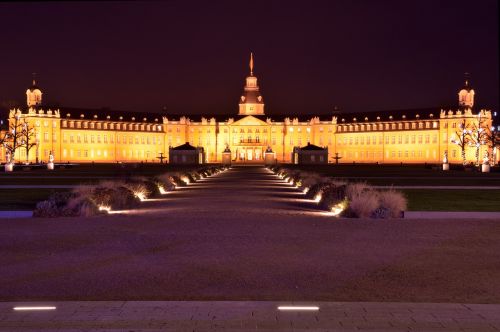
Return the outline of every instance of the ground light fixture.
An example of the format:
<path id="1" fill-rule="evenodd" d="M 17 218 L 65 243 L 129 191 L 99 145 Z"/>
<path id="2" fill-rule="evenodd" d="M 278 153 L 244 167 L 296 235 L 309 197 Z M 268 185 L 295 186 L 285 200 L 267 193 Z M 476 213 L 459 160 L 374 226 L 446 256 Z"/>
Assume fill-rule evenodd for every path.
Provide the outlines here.
<path id="1" fill-rule="evenodd" d="M 277 309 L 281 311 L 319 311 L 319 306 L 278 306 Z"/>
<path id="2" fill-rule="evenodd" d="M 52 310 L 56 310 L 56 307 L 54 306 L 18 306 L 13 308 L 14 311 L 35 311 Z"/>

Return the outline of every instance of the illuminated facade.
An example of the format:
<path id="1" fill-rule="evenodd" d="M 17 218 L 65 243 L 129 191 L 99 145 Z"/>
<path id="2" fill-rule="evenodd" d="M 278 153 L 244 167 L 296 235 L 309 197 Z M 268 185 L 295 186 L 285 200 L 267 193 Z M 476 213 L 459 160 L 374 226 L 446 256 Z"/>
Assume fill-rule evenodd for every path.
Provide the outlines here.
<path id="1" fill-rule="evenodd" d="M 29 151 L 28 161 L 47 161 L 52 151 L 56 162 L 159 162 L 159 156 L 168 156 L 169 148 L 189 142 L 193 146 L 204 147 L 206 162 L 222 162 L 222 152 L 228 147 L 233 162 L 250 163 L 263 163 L 265 149 L 269 147 L 274 151 L 279 162 L 291 162 L 294 147 L 304 146 L 308 143 L 328 148 L 328 161 L 333 162 L 336 157 L 342 163 L 440 163 L 446 151 L 450 163 L 462 163 L 461 148 L 452 142 L 462 131 L 459 126 L 465 122 L 466 128 L 481 127 L 488 131 L 492 125 L 492 111 L 483 110 L 473 113 L 474 91 L 470 86 L 468 80 L 458 94 L 459 104 L 456 110 L 429 110 L 355 114 L 332 114 L 325 116 L 312 116 L 302 119 L 292 116 L 273 119 L 264 113 L 264 102 L 254 71 L 254 61 L 251 55 L 250 70 L 239 104 L 239 111 L 236 116 L 217 119 L 213 117 L 201 117 L 200 122 L 189 116 L 174 117 L 169 115 L 141 114 L 118 115 L 114 112 L 109 113 L 68 110 L 45 110 L 41 109 L 42 93 L 33 80 L 33 86 L 26 91 L 28 111 L 10 110 L 9 123 L 13 122 L 17 114 L 18 120 L 25 121 L 34 128 L 37 145 Z M 465 150 L 467 162 L 476 162 L 476 147 L 468 145 Z M 16 153 L 16 162 L 26 161 L 26 151 L 20 147 Z M 480 145 L 481 159 L 488 146 Z M 5 161 L 5 150 L 0 148 L 0 157 Z"/>

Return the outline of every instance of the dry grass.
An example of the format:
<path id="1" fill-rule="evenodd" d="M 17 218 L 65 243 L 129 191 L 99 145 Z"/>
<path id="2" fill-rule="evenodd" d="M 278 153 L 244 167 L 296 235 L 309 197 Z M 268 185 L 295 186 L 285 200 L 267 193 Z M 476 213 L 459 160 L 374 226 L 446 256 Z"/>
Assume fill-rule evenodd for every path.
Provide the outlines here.
<path id="1" fill-rule="evenodd" d="M 371 217 L 375 211 L 379 207 L 378 192 L 371 190 L 369 191 L 365 191 L 361 192 L 356 195 L 352 196 L 349 200 L 348 208 L 353 215 L 359 218 L 364 218 Z"/>
<path id="2" fill-rule="evenodd" d="M 378 194 L 380 208 L 381 207 L 388 210 L 390 217 L 395 218 L 400 217 L 402 211 L 406 211 L 407 207 L 407 200 L 404 195 L 404 194 L 398 191 L 392 189 L 387 191 L 381 190 Z"/>

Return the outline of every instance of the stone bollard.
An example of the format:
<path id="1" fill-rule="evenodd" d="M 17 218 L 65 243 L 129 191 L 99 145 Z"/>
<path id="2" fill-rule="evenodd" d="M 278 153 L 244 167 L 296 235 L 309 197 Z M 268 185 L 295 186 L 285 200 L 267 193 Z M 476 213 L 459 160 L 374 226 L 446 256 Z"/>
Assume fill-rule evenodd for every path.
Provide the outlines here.
<path id="1" fill-rule="evenodd" d="M 231 152 L 223 152 L 222 155 L 222 164 L 225 166 L 231 166 Z"/>
<path id="2" fill-rule="evenodd" d="M 275 165 L 276 161 L 275 154 L 274 152 L 265 152 L 264 154 L 264 158 L 265 164 L 266 166 L 270 166 Z"/>
<path id="3" fill-rule="evenodd" d="M 443 163 L 442 166 L 443 171 L 448 171 L 449 169 L 449 163 Z"/>
<path id="4" fill-rule="evenodd" d="M 54 170 L 54 164 L 53 162 L 49 162 L 48 164 L 47 162 L 47 169 L 50 170 Z"/>
<path id="5" fill-rule="evenodd" d="M 489 173 L 490 171 L 490 165 L 488 164 L 483 164 L 482 163 L 481 168 L 482 173 Z"/>
<path id="6" fill-rule="evenodd" d="M 6 163 L 5 166 L 5 172 L 12 172 L 14 167 L 14 164 L 12 163 Z"/>

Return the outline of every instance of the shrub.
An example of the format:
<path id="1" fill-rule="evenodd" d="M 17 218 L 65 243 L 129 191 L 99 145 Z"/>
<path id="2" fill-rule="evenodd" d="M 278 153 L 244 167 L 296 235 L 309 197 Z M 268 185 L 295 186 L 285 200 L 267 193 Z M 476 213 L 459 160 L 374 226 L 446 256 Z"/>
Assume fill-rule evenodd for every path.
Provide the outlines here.
<path id="1" fill-rule="evenodd" d="M 37 203 L 35 210 L 33 212 L 33 217 L 50 217 L 73 216 L 90 216 L 102 213 L 93 200 L 86 196 L 82 196 L 73 192 L 56 192 L 50 196 L 48 200 Z"/>
<path id="2" fill-rule="evenodd" d="M 348 184 L 346 190 L 346 194 L 349 200 L 351 200 L 356 197 L 360 196 L 362 194 L 367 191 L 371 191 L 372 189 L 373 188 L 366 183 L 364 182 L 355 182 L 357 183 L 352 183 Z"/>
<path id="3" fill-rule="evenodd" d="M 152 181 L 157 185 L 159 190 L 161 189 L 159 187 L 163 188 L 164 191 L 171 191 L 175 190 L 175 186 L 171 177 L 169 174 L 164 174 L 153 178 Z"/>
<path id="4" fill-rule="evenodd" d="M 171 177 L 175 185 L 181 187 L 183 186 L 187 186 L 187 183 L 182 180 L 176 173 L 175 175 L 171 175 Z"/>
<path id="5" fill-rule="evenodd" d="M 44 201 L 38 202 L 34 211 L 33 212 L 33 217 L 54 217 L 61 216 L 62 210 L 66 205 L 69 199 L 74 197 L 76 195 L 72 192 L 57 192 L 50 195 L 48 199 Z"/>
<path id="6" fill-rule="evenodd" d="M 390 189 L 391 190 L 380 191 L 378 196 L 380 208 L 386 210 L 386 217 L 398 218 L 401 217 L 401 213 L 406 210 L 407 206 L 407 200 L 403 193 Z M 382 216 L 376 216 L 380 218 Z"/>
<path id="7" fill-rule="evenodd" d="M 183 176 L 189 181 L 185 181 L 185 182 L 194 183 L 196 180 L 192 175 L 190 172 L 186 172 L 181 176 Z"/>
<path id="8" fill-rule="evenodd" d="M 330 184 L 324 187 L 322 191 L 322 195 L 319 204 L 320 208 L 330 211 L 332 207 L 340 203 L 346 199 L 346 185 L 337 186 L 331 182 Z"/>
<path id="9" fill-rule="evenodd" d="M 75 196 L 77 197 L 70 198 L 66 205 L 61 212 L 61 216 L 80 216 L 87 217 L 95 215 L 105 213 L 102 211 L 100 211 L 98 207 L 93 200 L 89 197 L 79 196 Z"/>
<path id="10" fill-rule="evenodd" d="M 126 210 L 138 207 L 140 204 L 140 199 L 128 188 L 126 183 L 119 181 L 104 181 L 95 186 L 81 186 L 74 189 L 73 192 L 76 197 L 87 198 L 94 202 L 97 207 L 109 207 L 113 210 Z"/>
<path id="11" fill-rule="evenodd" d="M 347 214 L 349 215 L 353 215 L 360 218 L 371 217 L 376 210 L 379 206 L 378 193 L 373 190 L 370 190 L 359 193 L 361 194 L 352 197 L 349 201 L 348 209 Z"/>
<path id="12" fill-rule="evenodd" d="M 317 174 L 316 173 L 302 172 L 300 174 L 301 181 L 300 179 L 300 185 L 298 182 L 297 184 L 301 190 L 308 190 L 314 185 L 321 181 L 322 178 Z"/>
<path id="13" fill-rule="evenodd" d="M 130 180 L 124 183 L 123 182 L 123 186 L 132 192 L 135 196 L 141 200 L 143 200 L 149 197 L 151 193 L 144 182 L 136 180 Z"/>
<path id="14" fill-rule="evenodd" d="M 137 188 L 140 192 L 142 189 L 145 194 L 146 198 L 157 197 L 161 195 L 159 190 L 158 185 L 152 178 L 141 177 L 137 177 L 132 179 L 126 182 L 129 183 L 143 185 L 145 189 L 141 188 Z"/>

